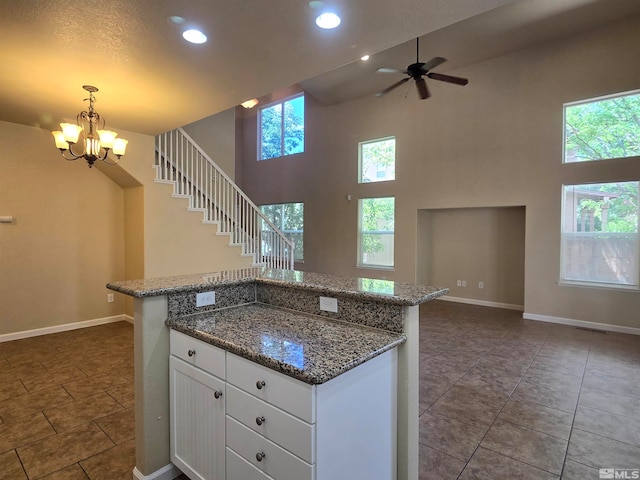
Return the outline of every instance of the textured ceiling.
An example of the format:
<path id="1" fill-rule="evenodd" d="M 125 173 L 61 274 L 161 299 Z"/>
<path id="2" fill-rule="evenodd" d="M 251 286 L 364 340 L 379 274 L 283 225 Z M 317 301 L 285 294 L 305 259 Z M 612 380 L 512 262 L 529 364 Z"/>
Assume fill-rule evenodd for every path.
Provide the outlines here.
<path id="1" fill-rule="evenodd" d="M 502 34 L 517 39 L 517 32 L 504 32 L 505 27 L 516 30 L 533 24 L 517 45 L 531 41 L 533 31 L 542 31 L 545 17 L 557 18 L 563 10 L 606 3 L 615 12 L 614 5 L 640 5 L 638 0 L 369 0 L 325 0 L 325 4 L 340 12 L 344 23 L 334 31 L 323 31 L 314 26 L 315 11 L 307 1 L 291 0 L 31 0 L 1 0 L 0 11 L 0 120 L 53 129 L 62 118 L 73 118 L 85 106 L 83 84 L 98 86 L 96 109 L 106 117 L 109 126 L 149 134 L 160 133 L 230 108 L 245 100 L 306 80 L 312 93 L 330 103 L 357 96 L 376 87 L 360 79 L 354 92 L 350 73 L 344 78 L 339 71 L 352 69 L 361 55 L 396 48 L 383 58 L 386 65 L 404 67 L 414 56 L 410 48 L 401 45 L 420 35 L 434 34 L 433 52 L 425 48 L 425 57 L 435 54 L 463 58 L 466 63 L 487 54 Z M 186 25 L 198 26 L 207 33 L 210 42 L 197 46 L 188 44 L 181 39 L 181 28 L 169 19 L 176 14 L 186 19 Z M 444 49 L 453 37 L 465 40 L 464 31 L 487 41 L 486 51 L 474 54 L 459 40 L 456 49 Z M 322 75 L 335 70 L 337 77 L 332 82 Z M 471 23 L 456 34 L 456 27 L 475 19 L 478 23 Z M 501 22 L 491 21 L 493 13 Z"/>

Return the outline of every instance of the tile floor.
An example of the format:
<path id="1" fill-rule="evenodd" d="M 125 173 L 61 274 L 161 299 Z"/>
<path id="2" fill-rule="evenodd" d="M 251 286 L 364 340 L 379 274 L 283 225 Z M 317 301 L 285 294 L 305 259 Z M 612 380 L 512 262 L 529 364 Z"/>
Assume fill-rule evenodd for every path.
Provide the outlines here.
<path id="1" fill-rule="evenodd" d="M 599 479 L 599 468 L 640 469 L 640 336 L 604 333 L 545 323 L 522 320 L 520 312 L 436 301 L 421 306 L 420 423 L 420 480 L 461 480 L 546 479 L 580 480 Z"/>
<path id="2" fill-rule="evenodd" d="M 586 479 L 599 479 L 598 467 L 640 468 L 640 337 L 609 333 L 600 333 L 521 319 L 520 312 L 436 301 L 421 306 L 420 480 Z M 44 479 L 49 480 L 130 480 L 134 462 L 133 328 L 128 322 L 118 323 L 10 342 L 0 343 L 0 480 Z"/>
<path id="3" fill-rule="evenodd" d="M 135 458 L 134 430 L 133 349 L 133 328 L 129 323 L 120 322 L 111 324 L 8 342 L 0 343 L 0 480 L 46 479 L 51 480 L 110 480 L 131 479 Z"/>

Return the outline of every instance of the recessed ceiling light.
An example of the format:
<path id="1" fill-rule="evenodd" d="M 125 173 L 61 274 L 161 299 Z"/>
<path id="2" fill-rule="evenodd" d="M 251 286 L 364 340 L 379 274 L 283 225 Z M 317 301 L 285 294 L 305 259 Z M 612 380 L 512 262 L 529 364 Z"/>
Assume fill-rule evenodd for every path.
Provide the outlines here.
<path id="1" fill-rule="evenodd" d="M 337 27 L 340 25 L 341 21 L 340 17 L 336 14 L 331 12 L 327 12 L 320 15 L 316 18 L 316 23 L 318 27 L 325 29 L 332 29 Z"/>
<path id="2" fill-rule="evenodd" d="M 200 31 L 196 29 L 191 29 L 184 31 L 182 35 L 184 39 L 191 43 L 197 44 L 201 44 L 207 42 L 207 38 L 205 34 Z"/>
<path id="3" fill-rule="evenodd" d="M 369 60 L 370 56 L 369 55 L 365 55 L 361 57 L 362 62 L 363 61 L 365 61 Z"/>
<path id="4" fill-rule="evenodd" d="M 177 24 L 182 24 L 186 21 L 183 17 L 175 15 L 174 16 L 170 16 L 169 19 L 172 23 Z"/>

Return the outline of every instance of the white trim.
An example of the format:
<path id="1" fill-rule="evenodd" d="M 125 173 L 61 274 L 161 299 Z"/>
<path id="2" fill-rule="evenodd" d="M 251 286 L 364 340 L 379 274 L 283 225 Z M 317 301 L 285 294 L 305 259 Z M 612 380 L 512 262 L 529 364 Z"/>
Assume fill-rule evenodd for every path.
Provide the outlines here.
<path id="1" fill-rule="evenodd" d="M 468 304 L 491 307 L 522 311 L 524 310 L 524 305 L 519 305 L 496 302 L 469 298 L 457 297 L 446 295 L 437 299 L 452 302 Z"/>
<path id="2" fill-rule="evenodd" d="M 122 316 L 122 320 L 126 321 L 131 324 L 135 323 L 134 322 L 134 318 L 131 316 L 127 314 L 124 314 L 120 316 Z"/>
<path id="3" fill-rule="evenodd" d="M 593 322 L 566 318 L 543 315 L 524 312 L 523 317 L 524 319 L 565 325 L 591 329 L 607 331 L 627 334 L 640 335 L 640 328 Z"/>
<path id="4" fill-rule="evenodd" d="M 172 480 L 177 477 L 182 473 L 177 467 L 176 467 L 171 463 L 167 465 L 149 475 L 145 476 L 135 466 L 133 470 L 133 475 L 134 479 L 139 480 Z"/>
<path id="5" fill-rule="evenodd" d="M 127 321 L 132 323 L 133 319 L 127 315 L 122 314 L 113 316 L 100 318 L 78 322 L 70 323 L 35 329 L 5 334 L 0 335 L 0 343 L 15 340 L 72 330 L 122 321 Z"/>

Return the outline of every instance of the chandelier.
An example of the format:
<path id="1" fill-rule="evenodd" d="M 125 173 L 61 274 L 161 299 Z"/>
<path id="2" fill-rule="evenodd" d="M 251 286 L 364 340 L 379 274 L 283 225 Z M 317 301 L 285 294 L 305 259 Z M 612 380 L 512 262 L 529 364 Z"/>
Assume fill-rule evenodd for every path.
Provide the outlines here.
<path id="1" fill-rule="evenodd" d="M 77 116 L 77 123 L 60 123 L 62 131 L 52 131 L 56 146 L 66 160 L 73 161 L 83 157 L 91 168 L 97 160 L 113 165 L 117 164 L 121 156 L 125 154 L 127 139 L 117 138 L 117 133 L 109 130 L 105 130 L 105 120 L 94 108 L 95 98 L 94 93 L 98 91 L 96 87 L 84 84 L 83 89 L 89 92 L 89 97 L 83 100 L 89 100 L 89 110 L 80 112 Z M 117 159 L 109 157 L 110 150 Z"/>

